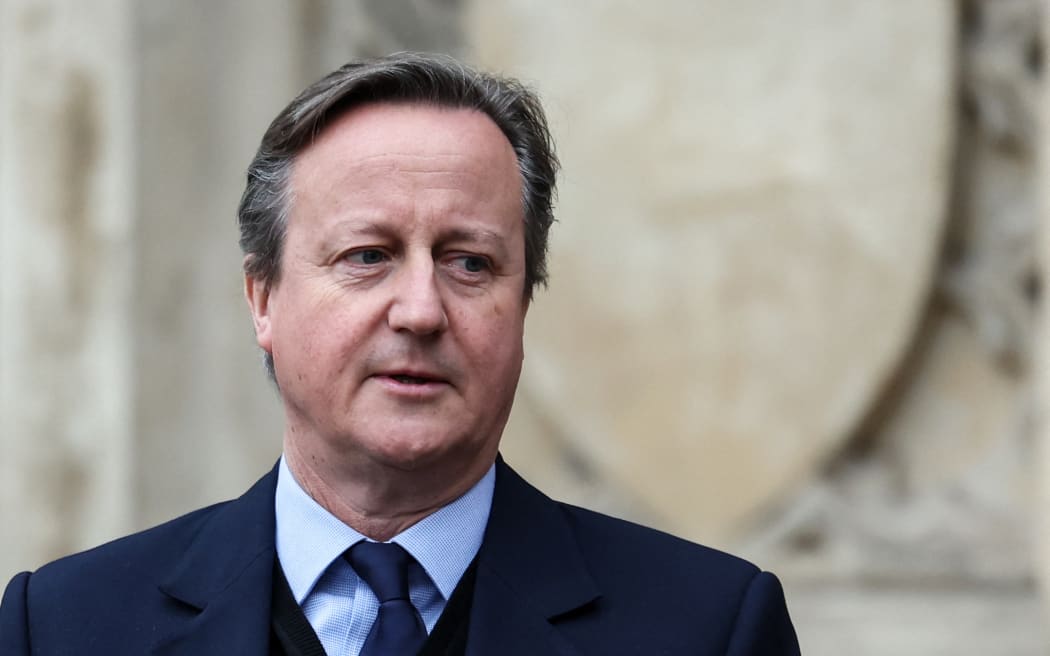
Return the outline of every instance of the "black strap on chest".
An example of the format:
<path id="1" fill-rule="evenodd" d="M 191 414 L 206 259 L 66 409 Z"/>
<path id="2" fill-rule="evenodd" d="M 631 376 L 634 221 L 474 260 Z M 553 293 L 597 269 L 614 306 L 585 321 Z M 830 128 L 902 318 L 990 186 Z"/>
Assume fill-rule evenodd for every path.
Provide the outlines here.
<path id="1" fill-rule="evenodd" d="M 454 590 L 444 610 L 420 653 L 420 656 L 465 656 L 469 624 L 474 595 L 477 566 L 476 556 L 464 573 Z"/>
<path id="2" fill-rule="evenodd" d="M 273 574 L 271 622 L 270 656 L 326 656 L 323 646 L 302 610 L 296 601 L 278 560 L 275 556 Z"/>

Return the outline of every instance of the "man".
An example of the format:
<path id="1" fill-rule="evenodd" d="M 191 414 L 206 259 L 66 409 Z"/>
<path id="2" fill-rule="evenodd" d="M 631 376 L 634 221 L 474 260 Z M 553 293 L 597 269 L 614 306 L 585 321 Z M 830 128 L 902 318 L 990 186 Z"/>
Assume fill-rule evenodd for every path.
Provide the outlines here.
<path id="1" fill-rule="evenodd" d="M 0 615 L 0 653 L 6 654 L 691 654 L 798 654 L 798 647 L 777 579 L 744 561 L 655 531 L 551 501 L 518 477 L 497 455 L 522 364 L 524 320 L 534 288 L 546 281 L 545 260 L 557 164 L 541 107 L 533 95 L 515 82 L 475 72 L 449 58 L 404 54 L 345 66 L 304 91 L 272 123 L 252 164 L 239 212 L 247 297 L 256 334 L 285 410 L 284 454 L 279 464 L 240 499 L 198 511 L 153 529 L 16 576 L 6 590 Z"/>

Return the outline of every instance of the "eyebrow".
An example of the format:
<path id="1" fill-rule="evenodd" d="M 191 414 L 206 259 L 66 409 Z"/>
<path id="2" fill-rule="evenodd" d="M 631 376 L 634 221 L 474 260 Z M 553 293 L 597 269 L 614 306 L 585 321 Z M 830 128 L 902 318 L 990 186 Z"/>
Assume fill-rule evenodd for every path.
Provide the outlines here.
<path id="1" fill-rule="evenodd" d="M 503 248 L 505 243 L 505 238 L 500 234 L 494 231 L 478 228 L 454 228 L 442 234 L 438 242 L 454 242 L 461 241 L 485 243 L 496 247 Z"/>
<path id="2" fill-rule="evenodd" d="M 505 253 L 507 249 L 506 244 L 506 238 L 498 232 L 483 228 L 469 228 L 457 227 L 442 231 L 434 242 L 439 245 L 460 242 L 477 243 L 484 244 Z M 397 238 L 397 232 L 395 228 L 380 221 L 352 221 L 349 226 L 343 223 L 345 232 L 358 236 L 378 236 L 388 238 Z"/>
<path id="3" fill-rule="evenodd" d="M 338 232 L 352 234 L 356 236 L 376 236 L 390 237 L 394 236 L 395 231 L 389 226 L 377 221 L 344 220 L 339 222 L 334 226 Z"/>

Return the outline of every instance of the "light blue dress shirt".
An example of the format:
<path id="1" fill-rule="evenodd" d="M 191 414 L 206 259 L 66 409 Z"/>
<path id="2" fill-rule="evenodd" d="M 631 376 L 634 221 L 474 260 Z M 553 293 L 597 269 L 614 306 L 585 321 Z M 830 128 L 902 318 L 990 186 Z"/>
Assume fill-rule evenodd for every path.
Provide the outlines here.
<path id="1" fill-rule="evenodd" d="M 275 499 L 276 523 L 276 550 L 293 595 L 319 638 L 327 654 L 358 656 L 377 614 L 379 604 L 374 594 L 341 556 L 352 545 L 367 538 L 328 512 L 303 490 L 281 457 Z M 428 632 L 432 631 L 453 590 L 480 547 L 491 507 L 495 477 L 494 465 L 476 484 L 461 497 L 418 522 L 391 539 L 409 552 L 417 560 L 409 574 L 410 598 L 422 617 Z"/>

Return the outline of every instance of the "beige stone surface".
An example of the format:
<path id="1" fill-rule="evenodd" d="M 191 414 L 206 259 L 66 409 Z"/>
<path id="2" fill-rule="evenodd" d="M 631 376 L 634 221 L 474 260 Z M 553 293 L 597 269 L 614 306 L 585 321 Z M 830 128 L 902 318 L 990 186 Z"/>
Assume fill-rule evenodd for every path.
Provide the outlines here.
<path id="1" fill-rule="evenodd" d="M 1001 586 L 993 589 L 959 586 L 888 588 L 876 585 L 846 586 L 787 586 L 786 592 L 803 653 L 807 656 L 882 656 L 904 654 L 929 656 L 1045 656 L 1049 641 L 1037 592 L 1030 586 Z"/>
<path id="2" fill-rule="evenodd" d="M 1032 510 L 1034 480 L 1026 438 L 1030 425 L 1024 381 L 1004 370 L 973 328 L 949 314 L 932 321 L 923 340 L 924 347 L 913 359 L 914 371 L 902 383 L 884 417 L 799 494 L 780 516 L 755 529 L 756 543 L 744 551 L 759 562 L 776 563 L 777 572 L 793 580 L 850 582 L 878 581 L 887 586 L 940 586 L 954 582 L 999 585 L 1028 583 L 1032 577 L 1032 535 L 1028 519 Z"/>
<path id="3" fill-rule="evenodd" d="M 1050 315 L 1045 302 L 1041 305 L 1037 323 L 1034 356 L 1034 394 L 1037 410 L 1035 430 L 1036 444 L 1034 455 L 1038 483 L 1034 495 L 1037 515 L 1034 519 L 1036 549 L 1034 567 L 1039 580 L 1043 603 L 1041 619 L 1044 625 L 1050 624 Z M 1037 114 L 1038 137 L 1038 172 L 1041 182 L 1037 197 L 1041 230 L 1035 238 L 1044 293 L 1050 259 L 1050 194 L 1050 158 L 1050 132 L 1046 111 Z M 1044 43 L 1050 42 L 1050 10 L 1042 15 L 1041 34 Z M 1043 84 L 1038 97 L 1039 106 L 1045 108 L 1050 102 L 1050 85 Z"/>
<path id="4" fill-rule="evenodd" d="M 832 0 L 780 3 L 751 1 L 557 3 L 488 0 L 470 4 L 468 39 L 479 62 L 539 81 L 549 105 L 565 168 L 553 250 L 551 290 L 540 296 L 530 314 L 523 390 L 528 412 L 550 418 L 565 446 L 668 527 L 696 538 L 724 535 L 802 482 L 839 446 L 902 355 L 926 292 L 945 212 L 949 154 L 953 8 L 949 2 L 911 3 L 906 11 L 891 3 Z M 511 433 L 506 451 L 528 450 L 531 436 Z M 546 485 L 551 468 L 529 469 L 528 473 Z"/>
<path id="5" fill-rule="evenodd" d="M 277 460 L 283 428 L 279 401 L 265 379 L 242 292 L 236 211 L 246 168 L 269 121 L 306 80 L 308 61 L 299 3 L 263 0 L 257 2 L 152 0 L 138 5 L 134 18 L 140 39 L 136 70 L 139 105 L 136 141 L 139 165 L 136 193 L 141 208 L 136 227 L 133 352 L 135 376 L 135 528 L 156 523 L 208 503 L 239 495 Z"/>
<path id="6" fill-rule="evenodd" d="M 125 527 L 132 512 L 130 461 L 134 452 L 131 436 L 132 388 L 128 350 L 133 219 L 132 40 L 128 1 L 112 0 L 84 3 L 73 0 L 5 0 L 0 3 L 0 455 L 0 578 L 111 535 Z"/>
<path id="7" fill-rule="evenodd" d="M 1047 178 L 1036 164 L 1040 123 L 1045 112 L 1041 21 L 1045 3 L 1027 0 L 965 3 L 958 44 L 959 105 L 951 209 L 933 289 L 907 356 L 848 443 L 804 489 L 779 507 L 751 535 L 755 549 L 743 550 L 789 579 L 789 597 L 807 653 L 975 653 L 1034 654 L 1047 652 L 1046 614 L 1035 575 L 1035 562 L 1046 563 L 1046 543 L 1036 544 L 1036 517 L 1044 517 L 1046 471 L 1035 465 L 1045 450 L 1045 320 L 1036 322 L 1044 299 L 1046 218 L 1037 206 Z M 1040 394 L 1032 394 L 1036 370 L 1043 380 Z M 1033 347 L 1044 356 L 1033 364 Z"/>

